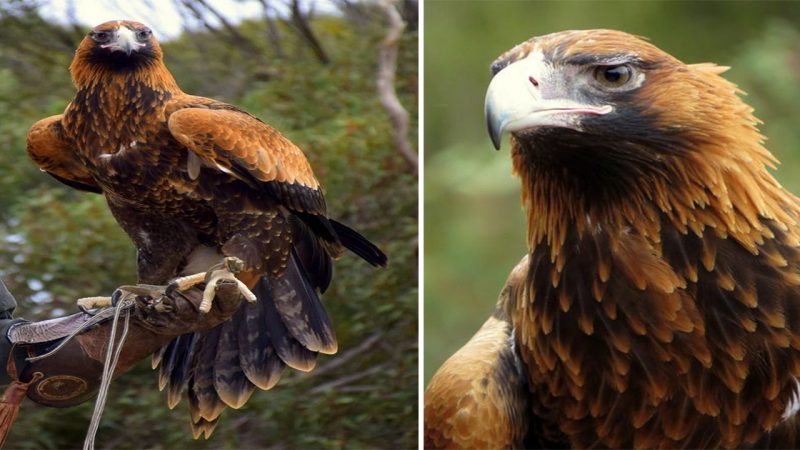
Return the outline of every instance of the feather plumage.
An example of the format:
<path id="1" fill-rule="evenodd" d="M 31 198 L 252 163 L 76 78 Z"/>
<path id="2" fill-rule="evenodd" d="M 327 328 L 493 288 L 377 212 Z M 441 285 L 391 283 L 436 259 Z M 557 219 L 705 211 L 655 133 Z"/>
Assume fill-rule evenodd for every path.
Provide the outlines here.
<path id="1" fill-rule="evenodd" d="M 63 114 L 38 121 L 28 134 L 28 153 L 40 168 L 66 184 L 79 189 L 103 193 L 114 216 L 138 249 L 138 281 L 149 284 L 165 284 L 191 267 L 196 271 L 198 249 L 241 259 L 246 267 L 238 276 L 258 295 L 257 305 L 246 305 L 228 322 L 206 332 L 178 337 L 153 356 L 153 366 L 159 368 L 159 388 L 166 389 L 169 407 L 173 407 L 188 387 L 194 435 L 210 436 L 225 405 L 237 408 L 245 403 L 256 386 L 266 390 L 275 385 L 285 365 L 307 371 L 313 369 L 318 351 L 329 353 L 337 351 L 333 328 L 317 293 L 326 289 L 332 278 L 332 260 L 348 248 L 371 264 L 386 265 L 386 255 L 359 233 L 329 219 L 321 188 L 303 152 L 275 129 L 233 105 L 184 93 L 163 63 L 162 50 L 145 25 L 129 21 L 111 21 L 98 26 L 81 42 L 69 69 L 78 92 Z"/>
<path id="2" fill-rule="evenodd" d="M 508 321 L 514 330 L 511 344 L 519 354 L 530 391 L 530 423 L 543 422 L 559 432 L 548 436 L 573 447 L 677 448 L 762 446 L 795 447 L 798 415 L 785 413 L 797 390 L 800 343 L 793 324 L 800 323 L 800 293 L 797 274 L 800 269 L 800 201 L 780 186 L 768 171 L 776 160 L 763 146 L 751 108 L 742 102 L 734 85 L 719 76 L 726 69 L 708 64 L 687 65 L 635 36 L 609 30 L 561 32 L 532 39 L 506 52 L 493 65 L 494 78 L 487 94 L 487 120 L 496 146 L 504 130 L 510 130 L 513 166 L 522 183 L 522 201 L 528 213 L 529 258 L 517 268 L 527 273 L 525 279 L 511 278 L 508 287 L 520 293 L 508 309 Z M 426 406 L 448 401 L 429 388 Z M 446 382 L 450 368 L 445 364 L 430 385 Z"/>

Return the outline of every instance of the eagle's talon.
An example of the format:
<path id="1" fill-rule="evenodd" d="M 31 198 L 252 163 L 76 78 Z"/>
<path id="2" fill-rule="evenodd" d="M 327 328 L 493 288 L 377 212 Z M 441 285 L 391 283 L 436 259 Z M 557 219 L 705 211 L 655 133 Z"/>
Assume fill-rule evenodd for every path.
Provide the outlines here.
<path id="1" fill-rule="evenodd" d="M 112 297 L 104 297 L 100 296 L 98 297 L 89 297 L 81 298 L 76 301 L 77 305 L 82 311 L 112 306 Z"/>
<path id="2" fill-rule="evenodd" d="M 210 310 L 217 291 L 218 285 L 221 281 L 228 281 L 236 283 L 240 293 L 247 301 L 252 303 L 256 301 L 256 297 L 245 284 L 234 275 L 244 270 L 244 262 L 240 259 L 236 257 L 225 257 L 220 263 L 213 266 L 207 272 L 181 277 L 174 280 L 167 286 L 166 294 L 169 295 L 177 290 L 184 291 L 189 289 L 198 284 L 205 283 L 206 285 L 203 291 L 203 297 L 199 307 L 200 312 L 207 314 Z"/>
<path id="3" fill-rule="evenodd" d="M 97 313 L 92 310 L 87 308 L 84 306 L 80 304 L 77 305 L 80 311 L 87 315 L 91 316 L 95 316 Z"/>
<path id="4" fill-rule="evenodd" d="M 169 297 L 169 296 L 173 295 L 176 291 L 180 290 L 178 284 L 174 281 L 168 284 L 165 289 L 164 294 L 164 295 Z"/>

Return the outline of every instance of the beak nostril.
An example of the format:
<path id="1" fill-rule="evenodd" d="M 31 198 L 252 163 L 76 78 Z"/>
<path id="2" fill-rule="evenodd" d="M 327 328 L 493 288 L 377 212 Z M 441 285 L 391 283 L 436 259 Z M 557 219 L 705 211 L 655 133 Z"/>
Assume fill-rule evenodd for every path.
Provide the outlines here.
<path id="1" fill-rule="evenodd" d="M 539 86 L 539 82 L 532 76 L 529 76 L 529 80 L 534 87 L 538 87 Z"/>

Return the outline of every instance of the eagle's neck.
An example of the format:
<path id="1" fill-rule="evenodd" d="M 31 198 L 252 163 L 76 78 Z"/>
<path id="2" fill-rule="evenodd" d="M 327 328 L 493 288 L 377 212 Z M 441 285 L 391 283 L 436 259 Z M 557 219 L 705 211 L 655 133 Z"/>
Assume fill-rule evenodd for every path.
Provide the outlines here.
<path id="1" fill-rule="evenodd" d="M 749 138 L 736 143 L 726 140 L 685 145 L 692 147 L 655 151 L 633 144 L 600 147 L 579 134 L 566 134 L 548 142 L 560 142 L 542 149 L 541 141 L 512 139 L 512 155 L 514 171 L 522 181 L 522 201 L 527 213 L 528 243 L 531 248 L 546 242 L 553 259 L 563 250 L 567 233 L 572 229 L 581 238 L 602 228 L 614 242 L 615 237 L 632 233 L 657 243 L 663 227 L 673 227 L 683 234 L 691 233 L 700 236 L 709 227 L 718 237 L 730 237 L 753 253 L 757 251 L 757 245 L 773 234 L 763 225 L 763 219 L 775 221 L 781 229 L 792 229 L 792 236 L 800 242 L 797 224 L 800 219 L 800 201 L 782 187 L 768 171 L 777 162 L 761 144 L 761 136 L 753 132 Z"/>
<path id="2" fill-rule="evenodd" d="M 91 89 L 98 85 L 103 86 L 113 83 L 120 84 L 143 84 L 155 90 L 171 92 L 180 92 L 180 88 L 172 75 L 161 60 L 156 59 L 135 63 L 127 66 L 123 64 L 113 65 L 94 62 L 89 62 L 86 57 L 76 57 L 69 68 L 74 83 L 78 90 Z"/>
<path id="3" fill-rule="evenodd" d="M 798 200 L 780 187 L 766 169 L 768 153 L 759 145 L 748 150 L 706 148 L 703 153 L 692 151 L 668 153 L 644 162 L 630 158 L 620 161 L 590 157 L 599 149 L 587 147 L 529 149 L 517 141 L 512 148 L 515 171 L 522 180 L 522 199 L 528 214 L 530 261 L 525 293 L 511 311 L 520 353 L 529 368 L 529 377 L 545 408 L 563 415 L 551 418 L 587 440 L 573 443 L 580 446 L 643 447 L 676 446 L 658 439 L 667 434 L 698 446 L 718 446 L 742 437 L 723 428 L 730 418 L 719 413 L 732 410 L 740 433 L 773 427 L 781 418 L 783 399 L 789 398 L 794 385 L 791 373 L 778 367 L 799 362 L 795 358 L 772 356 L 773 372 L 751 367 L 753 354 L 788 345 L 790 333 L 782 325 L 785 304 L 800 300 L 800 249 Z M 681 408 L 696 408 L 707 423 L 658 423 L 650 420 Z M 748 383 L 771 385 L 770 400 L 737 396 Z M 789 288 L 776 293 L 775 286 L 759 284 L 758 276 L 773 277 Z M 706 427 L 705 440 L 688 441 L 690 427 Z"/>
<path id="4" fill-rule="evenodd" d="M 96 157 L 103 155 L 115 155 L 145 142 L 147 136 L 152 136 L 155 130 L 164 125 L 164 109 L 167 101 L 181 92 L 171 75 L 165 70 L 136 70 L 124 72 L 112 72 L 101 67 L 91 67 L 75 81 L 79 89 L 65 114 L 66 128 L 71 131 L 80 148 Z"/>

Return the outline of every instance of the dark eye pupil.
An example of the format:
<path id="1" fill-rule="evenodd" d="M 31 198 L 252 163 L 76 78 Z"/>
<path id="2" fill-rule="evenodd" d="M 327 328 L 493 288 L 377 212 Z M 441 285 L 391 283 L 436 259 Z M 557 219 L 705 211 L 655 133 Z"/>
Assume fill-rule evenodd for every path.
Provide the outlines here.
<path id="1" fill-rule="evenodd" d="M 633 71 L 629 65 L 620 65 L 618 66 L 601 66 L 596 68 L 594 74 L 595 79 L 605 85 L 612 87 L 617 87 L 625 85 L 631 78 L 633 74 Z"/>
<path id="2" fill-rule="evenodd" d="M 604 71 L 604 76 L 607 81 L 614 83 L 619 82 L 625 75 L 625 70 L 620 66 L 616 67 L 609 68 Z"/>

